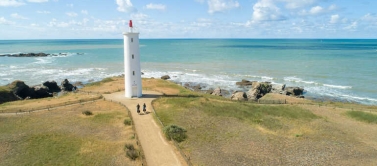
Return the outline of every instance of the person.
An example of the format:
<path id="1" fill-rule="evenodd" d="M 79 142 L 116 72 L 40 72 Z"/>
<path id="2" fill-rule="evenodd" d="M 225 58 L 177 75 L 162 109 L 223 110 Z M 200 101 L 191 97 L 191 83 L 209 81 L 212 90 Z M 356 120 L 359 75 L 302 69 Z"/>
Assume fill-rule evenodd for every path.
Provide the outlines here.
<path id="1" fill-rule="evenodd" d="M 146 111 L 146 104 L 144 102 L 143 107 L 144 114 Z"/>
<path id="2" fill-rule="evenodd" d="M 137 107 L 137 113 L 140 113 L 140 105 L 138 103 L 136 107 Z"/>

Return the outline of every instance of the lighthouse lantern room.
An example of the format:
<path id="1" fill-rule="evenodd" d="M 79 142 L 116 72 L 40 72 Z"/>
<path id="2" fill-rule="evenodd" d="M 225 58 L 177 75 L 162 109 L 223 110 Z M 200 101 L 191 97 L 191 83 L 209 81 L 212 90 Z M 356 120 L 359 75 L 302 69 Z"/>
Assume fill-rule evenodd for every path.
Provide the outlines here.
<path id="1" fill-rule="evenodd" d="M 141 97 L 142 95 L 141 73 L 140 59 L 139 44 L 139 33 L 133 32 L 134 30 L 133 29 L 132 20 L 130 20 L 129 25 L 129 32 L 127 32 L 123 33 L 124 37 L 124 68 L 125 72 L 124 76 L 125 82 L 125 97 L 129 98 L 136 97 Z"/>

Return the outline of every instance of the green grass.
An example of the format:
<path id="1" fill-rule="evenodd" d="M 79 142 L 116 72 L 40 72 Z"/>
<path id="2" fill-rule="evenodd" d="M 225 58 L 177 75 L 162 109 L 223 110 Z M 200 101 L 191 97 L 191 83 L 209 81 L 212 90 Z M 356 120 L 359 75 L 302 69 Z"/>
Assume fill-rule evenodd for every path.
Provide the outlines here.
<path id="1" fill-rule="evenodd" d="M 110 123 L 112 119 L 113 119 L 119 114 L 117 113 L 101 113 L 94 115 L 93 120 L 94 122 L 99 123 Z"/>
<path id="2" fill-rule="evenodd" d="M 375 114 L 359 111 L 347 111 L 346 113 L 348 116 L 357 120 L 369 123 L 377 124 L 377 115 Z"/>
<path id="3" fill-rule="evenodd" d="M 87 84 L 84 86 L 99 86 L 103 84 L 104 83 L 110 82 L 115 80 L 111 78 L 104 78 L 104 79 L 100 81 Z"/>
<path id="4" fill-rule="evenodd" d="M 277 105 L 275 106 L 264 105 L 260 105 L 252 103 L 242 102 L 228 102 L 213 100 L 203 97 L 173 97 L 171 98 L 164 98 L 158 100 L 159 104 L 169 106 L 168 108 L 164 108 L 158 111 L 158 115 L 164 124 L 170 124 L 175 123 L 175 117 L 180 116 L 180 112 L 185 111 L 201 111 L 209 116 L 222 117 L 229 117 L 236 118 L 242 121 L 248 122 L 254 124 L 259 124 L 267 128 L 272 129 L 280 129 L 284 125 L 282 120 L 295 120 L 308 121 L 319 118 L 318 116 L 307 110 L 294 106 Z"/>

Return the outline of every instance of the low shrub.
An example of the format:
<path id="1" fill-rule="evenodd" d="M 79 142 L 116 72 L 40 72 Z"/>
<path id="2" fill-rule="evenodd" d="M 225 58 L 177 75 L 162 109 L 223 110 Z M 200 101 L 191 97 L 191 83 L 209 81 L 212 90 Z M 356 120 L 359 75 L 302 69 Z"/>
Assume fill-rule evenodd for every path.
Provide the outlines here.
<path id="1" fill-rule="evenodd" d="M 171 125 L 164 127 L 163 131 L 167 139 L 170 140 L 172 139 L 178 142 L 180 142 L 184 141 L 187 137 L 186 133 L 187 131 L 183 128 L 176 125 Z"/>
<path id="2" fill-rule="evenodd" d="M 125 144 L 124 149 L 126 152 L 127 157 L 128 157 L 132 160 L 136 160 L 139 156 L 139 152 L 134 148 L 133 144 Z"/>
<path id="3" fill-rule="evenodd" d="M 81 113 L 87 116 L 93 115 L 94 114 L 90 111 L 84 111 Z"/>
<path id="4" fill-rule="evenodd" d="M 126 153 L 127 157 L 128 157 L 132 160 L 136 160 L 139 156 L 139 154 L 137 150 L 128 150 Z"/>
<path id="5" fill-rule="evenodd" d="M 124 122 L 125 125 L 128 126 L 126 125 L 131 125 L 132 123 L 133 122 L 129 119 L 125 119 Z"/>

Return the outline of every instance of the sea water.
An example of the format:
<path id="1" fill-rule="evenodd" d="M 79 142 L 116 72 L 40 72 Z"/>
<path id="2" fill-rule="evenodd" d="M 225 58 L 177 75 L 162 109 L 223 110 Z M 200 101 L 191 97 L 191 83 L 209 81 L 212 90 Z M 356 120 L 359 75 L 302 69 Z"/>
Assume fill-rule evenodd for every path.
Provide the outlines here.
<path id="1" fill-rule="evenodd" d="M 305 97 L 320 99 L 328 99 L 355 102 L 366 104 L 377 105 L 377 48 L 377 40 L 351 39 L 208 39 L 140 39 L 140 46 L 141 62 L 143 77 L 153 77 L 158 78 L 164 75 L 170 75 L 173 81 L 183 83 L 200 84 L 206 88 L 214 88 L 218 87 L 232 91 L 241 89 L 234 84 L 244 79 L 252 81 L 266 81 L 278 84 L 285 84 L 289 86 L 297 86 L 305 88 Z M 5 85 L 15 80 L 23 80 L 29 85 L 39 84 L 48 80 L 54 80 L 59 82 L 66 78 L 73 82 L 78 81 L 87 82 L 100 80 L 106 77 L 119 75 L 123 74 L 123 39 L 101 39 L 99 40 L 12 40 L 0 41 L 0 54 L 15 53 L 43 52 L 59 55 L 44 57 L 0 57 L 0 85 Z"/>

